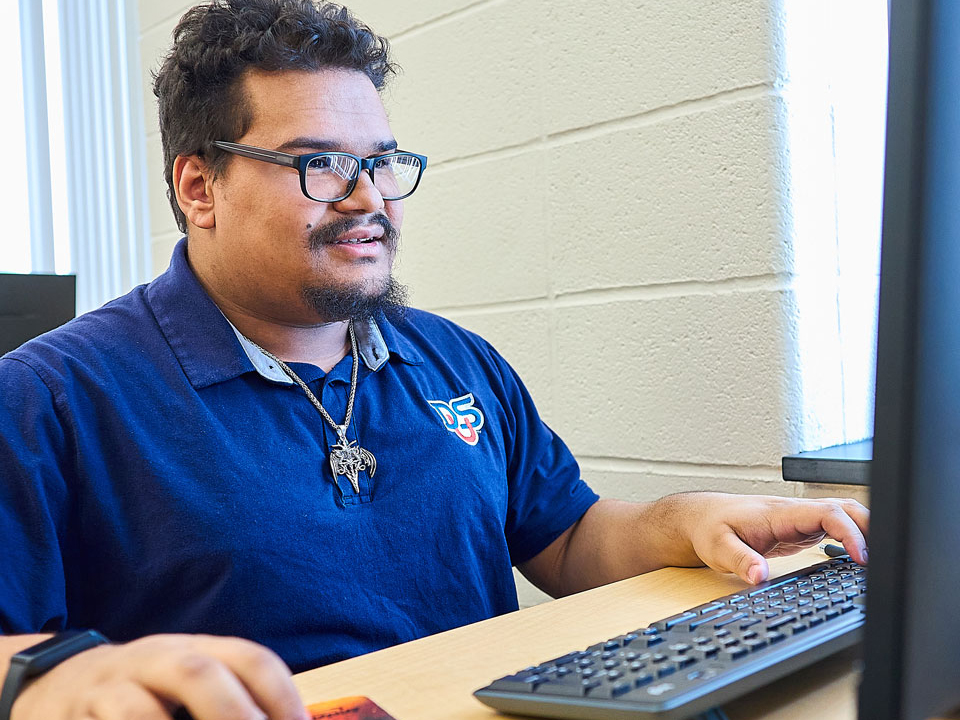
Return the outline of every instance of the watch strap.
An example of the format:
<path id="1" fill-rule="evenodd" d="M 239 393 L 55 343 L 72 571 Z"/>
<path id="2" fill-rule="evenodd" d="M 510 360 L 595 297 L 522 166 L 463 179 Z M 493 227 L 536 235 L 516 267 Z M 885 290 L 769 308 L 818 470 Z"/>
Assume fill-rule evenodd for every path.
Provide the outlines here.
<path id="1" fill-rule="evenodd" d="M 67 659 L 83 651 L 109 642 L 103 635 L 94 630 L 70 630 L 56 635 L 24 650 L 11 657 L 10 664 L 0 695 L 0 720 L 9 720 L 12 707 L 25 682 L 47 671 Z"/>

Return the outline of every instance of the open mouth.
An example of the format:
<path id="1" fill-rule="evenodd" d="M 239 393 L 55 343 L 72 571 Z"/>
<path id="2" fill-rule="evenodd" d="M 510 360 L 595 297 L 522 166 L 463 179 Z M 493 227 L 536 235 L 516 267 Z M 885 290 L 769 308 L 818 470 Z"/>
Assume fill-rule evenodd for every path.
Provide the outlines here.
<path id="1" fill-rule="evenodd" d="M 365 238 L 357 238 L 341 240 L 334 242 L 338 245 L 345 244 L 349 244 L 353 245 L 358 244 L 368 244 L 376 241 L 378 239 L 370 236 Z"/>

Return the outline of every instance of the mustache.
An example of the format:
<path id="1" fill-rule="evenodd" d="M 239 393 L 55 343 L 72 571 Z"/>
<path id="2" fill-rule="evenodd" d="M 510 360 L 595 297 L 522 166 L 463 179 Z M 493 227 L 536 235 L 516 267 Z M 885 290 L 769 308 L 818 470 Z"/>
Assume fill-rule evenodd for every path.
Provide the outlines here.
<path id="1" fill-rule="evenodd" d="M 326 245 L 335 243 L 341 235 L 363 225 L 375 224 L 380 226 L 384 232 L 381 241 L 385 243 L 388 250 L 395 250 L 399 240 L 399 231 L 384 213 L 379 213 L 362 218 L 349 217 L 336 220 L 324 225 L 312 229 L 308 237 L 308 246 L 311 251 L 317 251 Z"/>

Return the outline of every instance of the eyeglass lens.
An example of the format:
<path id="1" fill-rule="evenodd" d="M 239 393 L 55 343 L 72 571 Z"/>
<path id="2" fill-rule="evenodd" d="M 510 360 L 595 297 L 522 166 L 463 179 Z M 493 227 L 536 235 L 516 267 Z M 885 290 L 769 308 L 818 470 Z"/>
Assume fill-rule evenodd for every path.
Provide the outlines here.
<path id="1" fill-rule="evenodd" d="M 306 169 L 306 185 L 308 194 L 314 199 L 327 201 L 340 198 L 347 194 L 359 173 L 359 164 L 355 158 L 343 155 L 321 155 L 310 160 Z M 384 199 L 396 199 L 409 194 L 415 188 L 421 169 L 420 159 L 412 155 L 398 154 L 377 159 L 373 169 L 374 184 Z"/>

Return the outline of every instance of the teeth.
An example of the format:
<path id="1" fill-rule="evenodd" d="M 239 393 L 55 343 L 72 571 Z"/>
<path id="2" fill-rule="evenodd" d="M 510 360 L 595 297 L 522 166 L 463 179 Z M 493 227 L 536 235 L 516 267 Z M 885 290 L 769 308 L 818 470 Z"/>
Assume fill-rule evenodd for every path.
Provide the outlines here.
<path id="1" fill-rule="evenodd" d="M 373 237 L 366 237 L 368 238 L 350 239 L 340 241 L 341 244 L 356 244 L 369 242 L 373 241 Z"/>

